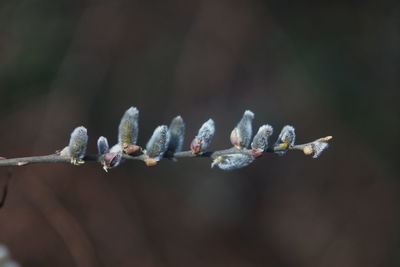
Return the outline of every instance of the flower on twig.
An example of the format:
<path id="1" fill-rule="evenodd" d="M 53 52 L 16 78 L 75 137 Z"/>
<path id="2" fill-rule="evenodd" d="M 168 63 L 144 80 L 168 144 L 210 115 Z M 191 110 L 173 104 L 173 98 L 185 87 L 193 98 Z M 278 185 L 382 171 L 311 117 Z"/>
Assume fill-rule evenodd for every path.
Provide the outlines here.
<path id="1" fill-rule="evenodd" d="M 203 124 L 199 130 L 197 135 L 193 140 L 191 144 L 191 148 L 192 154 L 200 154 L 206 151 L 210 144 L 215 133 L 215 125 L 214 120 L 210 119 L 203 123 Z"/>
<path id="2" fill-rule="evenodd" d="M 254 114 L 251 110 L 246 110 L 243 115 L 242 118 L 237 125 L 232 131 L 230 137 L 231 142 L 235 147 L 240 148 L 247 148 L 250 144 L 252 136 L 252 121 L 254 118 Z"/>
<path id="3" fill-rule="evenodd" d="M 136 145 L 139 131 L 138 125 L 139 113 L 138 109 L 135 107 L 130 107 L 124 114 L 121 119 L 118 130 L 118 142 L 122 149 L 124 153 L 128 154 L 132 154 L 140 150 L 140 147 Z"/>
<path id="4" fill-rule="evenodd" d="M 177 116 L 172 120 L 170 125 L 168 129 L 169 137 L 168 151 L 172 153 L 183 151 L 182 150 L 184 140 L 185 130 L 185 125 L 183 120 L 181 116 Z"/>
<path id="5" fill-rule="evenodd" d="M 84 163 L 83 159 L 85 155 L 87 147 L 88 137 L 86 128 L 82 126 L 75 128 L 71 134 L 70 140 L 69 141 L 69 145 L 63 149 L 60 153 L 61 156 L 65 156 L 70 157 L 71 161 L 71 163 L 75 165 L 79 165 Z"/>
<path id="6" fill-rule="evenodd" d="M 215 158 L 211 165 L 211 167 L 217 166 L 218 167 L 223 170 L 232 170 L 245 167 L 252 163 L 253 162 L 255 158 L 252 156 L 247 154 L 243 154 L 235 153 L 237 154 L 232 154 L 222 155 Z"/>
<path id="7" fill-rule="evenodd" d="M 332 136 L 326 136 L 328 137 L 321 138 L 314 141 L 304 146 L 303 150 L 304 154 L 309 155 L 313 155 L 313 158 L 318 158 L 324 150 L 328 148 L 329 144 L 328 145 L 328 141 L 332 139 Z"/>
<path id="8" fill-rule="evenodd" d="M 281 155 L 285 154 L 289 149 L 291 147 L 295 144 L 295 140 L 296 136 L 294 127 L 289 125 L 287 125 L 283 127 L 277 141 L 276 140 L 276 145 L 280 150 L 279 149 L 276 153 L 280 154 Z"/>
<path id="9" fill-rule="evenodd" d="M 259 149 L 263 151 L 265 151 L 268 147 L 268 141 L 269 137 L 273 134 L 273 127 L 267 124 L 268 125 L 262 125 L 259 129 L 256 135 L 255 135 L 251 144 L 252 149 Z"/>
<path id="10" fill-rule="evenodd" d="M 161 125 L 156 128 L 152 136 L 148 142 L 146 146 L 145 154 L 148 158 L 145 159 L 145 163 L 149 166 L 153 166 L 162 158 L 164 154 L 167 150 L 168 149 L 169 137 L 168 127 L 165 125 Z"/>

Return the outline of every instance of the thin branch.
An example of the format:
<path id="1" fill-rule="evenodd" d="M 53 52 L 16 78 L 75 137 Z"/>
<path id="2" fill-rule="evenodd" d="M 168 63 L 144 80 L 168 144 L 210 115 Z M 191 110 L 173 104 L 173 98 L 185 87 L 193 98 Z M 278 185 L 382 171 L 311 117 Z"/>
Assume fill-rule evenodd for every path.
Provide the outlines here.
<path id="1" fill-rule="evenodd" d="M 230 138 L 233 148 L 215 151 L 207 151 L 215 133 L 215 122 L 211 118 L 203 123 L 190 145 L 190 151 L 181 151 L 185 133 L 185 124 L 181 116 L 175 116 L 169 126 L 161 125 L 156 127 L 144 150 L 137 145 L 139 110 L 134 106 L 126 110 L 121 119 L 118 130 L 118 143 L 110 147 L 106 137 L 100 136 L 97 141 L 98 154 L 86 154 L 88 139 L 87 129 L 83 126 L 76 127 L 71 134 L 68 145 L 58 153 L 42 156 L 7 159 L 0 158 L 0 166 L 22 166 L 33 163 L 70 163 L 76 165 L 82 164 L 86 161 L 96 161 L 100 163 L 105 171 L 116 167 L 124 160 L 141 160 L 148 166 L 153 166 L 164 158 L 172 159 L 202 157 L 208 157 L 214 159 L 210 167 L 217 166 L 223 170 L 231 170 L 246 167 L 265 152 L 276 153 L 282 155 L 291 150 L 301 150 L 307 155 L 311 155 L 316 159 L 328 146 L 328 141 L 333 138 L 329 136 L 304 144 L 295 145 L 296 134 L 293 126 L 287 125 L 282 128 L 277 140 L 273 146 L 269 146 L 269 138 L 273 133 L 273 126 L 266 124 L 261 126 L 253 137 L 252 122 L 255 114 L 249 110 L 245 111 L 241 119 L 231 133 Z"/>
<path id="2" fill-rule="evenodd" d="M 50 155 L 13 158 L 8 159 L 2 158 L 0 160 L 0 166 L 24 166 L 29 164 L 38 163 L 71 163 L 71 157 L 67 156 L 63 156 L 59 154 L 50 154 Z M 184 151 L 173 153 L 168 153 L 163 157 L 168 159 L 177 158 L 175 159 L 186 158 L 198 158 L 203 157 L 210 158 L 214 159 L 220 156 L 235 154 L 253 155 L 253 150 L 249 149 L 241 149 L 234 147 L 222 150 L 204 152 L 200 154 L 193 154 L 192 151 Z M 263 152 L 273 153 L 282 152 L 290 150 L 299 150 L 304 151 L 304 148 L 308 146 L 317 141 L 329 141 L 332 137 L 328 136 L 328 137 L 321 138 L 311 142 L 303 144 L 286 147 L 279 145 L 275 145 L 268 148 Z M 93 154 L 86 154 L 83 159 L 84 162 L 101 162 L 101 156 Z M 138 160 L 143 161 L 148 157 L 142 153 L 134 156 L 125 154 L 124 153 L 123 158 L 127 160 Z"/>

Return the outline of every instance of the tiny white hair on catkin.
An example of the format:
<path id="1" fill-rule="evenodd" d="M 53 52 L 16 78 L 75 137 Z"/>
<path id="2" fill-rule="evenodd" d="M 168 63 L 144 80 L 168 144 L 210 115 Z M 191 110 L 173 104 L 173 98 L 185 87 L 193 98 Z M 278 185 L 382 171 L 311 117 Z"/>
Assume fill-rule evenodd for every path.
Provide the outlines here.
<path id="1" fill-rule="evenodd" d="M 245 167 L 252 163 L 254 161 L 254 157 L 250 155 L 237 153 L 238 154 L 230 154 L 217 157 L 213 162 L 212 161 L 211 167 L 218 166 L 220 169 L 225 170 L 232 170 Z"/>
<path id="2" fill-rule="evenodd" d="M 161 125 L 156 128 L 153 133 L 146 146 L 146 154 L 151 158 L 153 158 L 159 160 L 167 150 L 169 141 L 169 136 L 168 127 L 165 125 Z"/>
<path id="3" fill-rule="evenodd" d="M 84 158 L 86 152 L 88 139 L 87 130 L 85 127 L 81 126 L 75 128 L 71 134 L 70 140 L 68 146 L 70 154 L 71 157 L 77 159 L 83 159 L 83 156 Z"/>
<path id="4" fill-rule="evenodd" d="M 250 110 L 246 110 L 243 115 L 243 117 L 247 117 L 253 119 L 254 119 L 255 113 Z"/>
<path id="5" fill-rule="evenodd" d="M 113 153 L 117 153 L 121 152 L 122 154 L 123 149 L 121 145 L 119 144 L 115 144 L 115 145 L 111 147 L 110 152 Z"/>
<path id="6" fill-rule="evenodd" d="M 131 108 L 127 109 L 121 119 L 118 130 L 118 142 L 121 144 L 125 143 L 128 144 L 136 144 L 138 136 L 139 129 L 138 124 L 139 114 L 139 110 L 135 107 L 129 107 Z"/>
<path id="7" fill-rule="evenodd" d="M 328 148 L 328 146 L 329 146 L 327 142 L 315 141 L 311 144 L 311 145 L 313 149 L 314 153 L 313 158 L 315 159 L 319 157 L 324 150 Z"/>

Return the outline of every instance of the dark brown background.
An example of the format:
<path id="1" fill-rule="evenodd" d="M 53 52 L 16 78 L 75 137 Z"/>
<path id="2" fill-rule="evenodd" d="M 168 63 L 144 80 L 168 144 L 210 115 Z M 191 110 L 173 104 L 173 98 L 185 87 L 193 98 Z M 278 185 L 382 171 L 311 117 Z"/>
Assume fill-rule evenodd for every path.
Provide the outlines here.
<path id="1" fill-rule="evenodd" d="M 209 159 L 165 161 L 150 169 L 140 162 L 129 162 L 107 174 L 94 162 L 79 167 L 63 164 L 47 164 L 0 170 L 0 187 L 11 174 L 8 199 L 4 208 L 0 210 L 0 243 L 7 245 L 16 260 L 24 266 L 330 266 L 350 267 L 395 266 L 400 265 L 399 246 L 399 168 L 397 164 L 399 144 L 399 121 L 400 5 L 397 1 L 356 3 L 345 1 L 330 3 L 287 1 L 140 1 L 120 0 L 98 1 L 64 0 L 2 0 L 0 4 L 0 156 L 11 157 L 47 154 L 65 146 L 73 127 L 84 125 L 89 129 L 89 151 L 94 153 L 97 136 L 104 135 L 115 143 L 118 123 L 123 111 L 133 104 L 140 109 L 140 144 L 144 145 L 154 128 L 160 124 L 167 124 L 174 115 L 181 114 L 187 123 L 186 147 L 202 122 L 212 116 L 218 126 L 213 148 L 229 147 L 229 133 L 246 108 L 256 112 L 255 128 L 264 123 L 272 123 L 277 133 L 284 124 L 296 125 L 298 142 L 306 142 L 325 135 L 335 136 L 330 149 L 316 161 L 295 151 L 283 157 L 269 154 L 245 169 L 228 172 L 211 169 Z"/>

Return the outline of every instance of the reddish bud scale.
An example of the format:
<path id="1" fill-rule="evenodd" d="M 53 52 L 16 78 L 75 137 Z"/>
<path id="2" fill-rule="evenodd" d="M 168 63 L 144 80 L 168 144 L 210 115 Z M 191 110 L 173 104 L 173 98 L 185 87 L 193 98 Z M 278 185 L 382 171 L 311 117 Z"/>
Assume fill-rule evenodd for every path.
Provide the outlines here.
<path id="1" fill-rule="evenodd" d="M 103 165 L 107 167 L 107 168 L 111 168 L 115 167 L 119 164 L 121 159 L 121 154 L 119 153 L 109 152 L 104 154 L 104 160 Z"/>
<path id="2" fill-rule="evenodd" d="M 192 141 L 191 146 L 191 150 L 192 154 L 196 154 L 200 153 L 201 149 L 201 140 L 200 140 L 196 138 Z"/>
<path id="3" fill-rule="evenodd" d="M 129 155 L 134 153 L 140 150 L 141 148 L 142 147 L 133 144 L 129 144 L 125 143 L 121 146 L 123 147 L 123 151 L 124 153 Z"/>
<path id="4" fill-rule="evenodd" d="M 251 155 L 255 158 L 261 157 L 263 154 L 263 150 L 261 149 L 252 149 L 251 151 Z"/>

